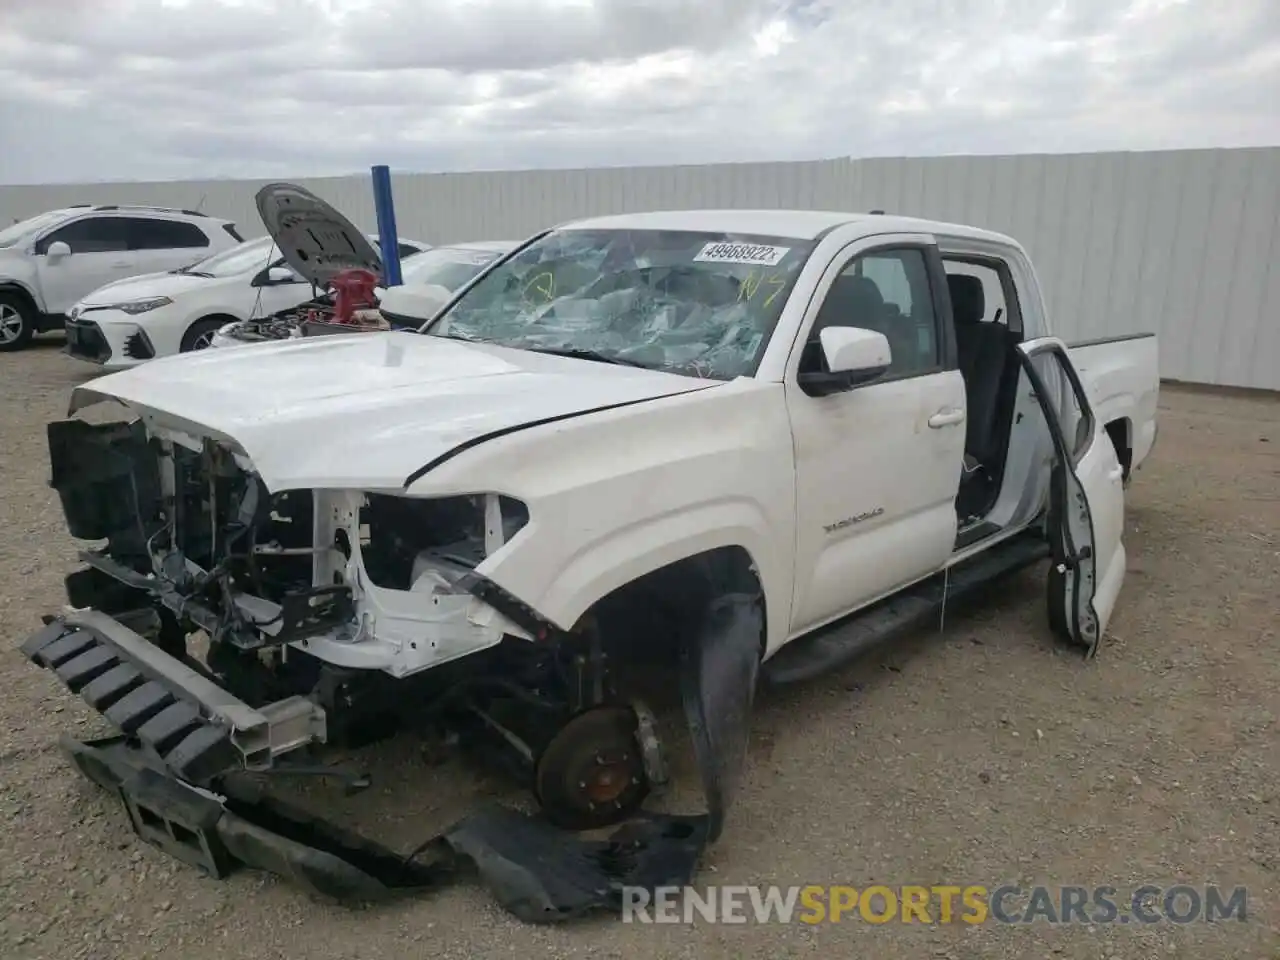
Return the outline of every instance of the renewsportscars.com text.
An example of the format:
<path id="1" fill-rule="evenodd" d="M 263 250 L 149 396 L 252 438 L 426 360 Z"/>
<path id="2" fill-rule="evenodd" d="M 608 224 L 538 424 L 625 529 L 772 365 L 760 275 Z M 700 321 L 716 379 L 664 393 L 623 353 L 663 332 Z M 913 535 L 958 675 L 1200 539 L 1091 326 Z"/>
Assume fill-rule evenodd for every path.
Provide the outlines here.
<path id="1" fill-rule="evenodd" d="M 622 888 L 623 921 L 635 923 L 710 923 L 817 924 L 848 922 L 946 924 L 1127 924 L 1244 922 L 1247 918 L 1247 891 L 1244 887 L 1184 886 L 1143 885 L 1125 891 L 1112 886 L 1052 886 L 920 885 L 855 887 L 846 885 L 662 887 L 654 891 L 636 887 Z"/>

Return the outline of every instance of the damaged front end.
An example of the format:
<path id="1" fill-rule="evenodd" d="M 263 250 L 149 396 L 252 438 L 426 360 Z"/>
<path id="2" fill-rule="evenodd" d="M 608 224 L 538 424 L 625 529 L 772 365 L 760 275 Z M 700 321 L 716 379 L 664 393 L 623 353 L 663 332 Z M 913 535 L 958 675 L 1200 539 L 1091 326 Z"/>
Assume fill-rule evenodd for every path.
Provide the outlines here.
<path id="1" fill-rule="evenodd" d="M 723 595 L 682 642 L 683 695 L 709 810 L 693 817 L 645 813 L 640 804 L 666 781 L 653 718 L 643 704 L 619 700 L 605 665 L 599 630 L 590 617 L 571 632 L 561 630 L 477 572 L 485 560 L 520 534 L 529 519 L 524 503 L 496 494 L 431 499 L 349 490 L 268 490 L 243 452 L 227 439 L 197 435 L 146 419 L 103 424 L 68 419 L 48 426 L 52 476 L 72 536 L 98 545 L 79 554 L 84 566 L 66 578 L 68 609 L 23 643 L 23 651 L 110 720 L 120 735 L 88 743 L 64 739 L 64 748 L 81 773 L 119 796 L 138 835 L 216 877 L 241 864 L 272 871 L 318 894 L 361 901 L 440 884 L 470 862 L 503 905 L 525 920 L 544 922 L 620 906 L 622 887 L 687 884 L 705 845 L 718 837 L 742 760 L 764 624 L 758 595 Z M 323 744 L 359 745 L 407 725 L 445 730 L 529 785 L 542 810 L 535 817 L 502 807 L 468 816 L 406 857 L 289 806 L 264 788 L 272 774 L 337 773 L 295 763 Z M 568 831 L 618 826 L 609 841 L 585 840 Z"/>

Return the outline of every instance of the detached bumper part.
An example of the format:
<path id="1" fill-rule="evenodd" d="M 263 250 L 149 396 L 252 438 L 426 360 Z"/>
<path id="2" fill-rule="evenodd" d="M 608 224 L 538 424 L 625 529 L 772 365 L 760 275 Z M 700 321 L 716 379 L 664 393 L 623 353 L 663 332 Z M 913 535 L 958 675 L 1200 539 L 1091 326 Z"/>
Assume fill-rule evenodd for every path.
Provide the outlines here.
<path id="1" fill-rule="evenodd" d="M 641 813 L 617 829 L 607 840 L 585 840 L 540 818 L 497 806 L 465 818 L 406 857 L 267 794 L 245 764 L 251 757 L 268 758 L 294 735 L 305 735 L 299 715 L 289 700 L 256 711 L 107 615 L 89 611 L 53 621 L 21 645 L 29 660 L 48 668 L 124 733 L 88 743 L 65 737 L 60 746 L 81 774 L 118 797 L 136 834 L 149 843 L 218 879 L 242 865 L 271 872 L 317 895 L 342 901 L 374 901 L 440 886 L 471 868 L 504 908 L 525 922 L 550 924 L 600 910 L 621 912 L 623 887 L 654 888 L 689 884 L 705 847 L 719 831 L 735 771 L 718 768 L 708 777 L 711 813 L 688 816 Z M 706 669 L 726 665 L 726 633 L 754 640 L 756 625 L 722 613 L 709 624 L 720 637 L 716 654 L 698 662 L 699 679 L 685 688 L 738 697 L 707 678 Z M 733 744 L 745 735 L 707 720 L 720 714 L 726 701 L 717 697 L 697 709 L 700 758 L 711 745 Z"/>
<path id="2" fill-rule="evenodd" d="M 78 693 L 92 707 L 103 714 L 112 724 L 148 748 L 167 772 L 186 781 L 202 784 L 237 764 L 239 758 L 228 730 L 207 719 L 176 683 L 166 681 L 161 673 L 132 658 L 96 626 L 55 620 L 22 643 L 21 652 L 36 664 L 49 669 L 73 692 Z M 133 633 L 102 614 L 93 614 L 88 618 L 115 626 L 117 633 Z M 153 646 L 154 655 L 194 674 L 188 667 Z M 142 645 L 148 641 L 133 634 Z"/>
<path id="3" fill-rule="evenodd" d="M 256 709 L 236 698 L 191 666 L 168 654 L 110 616 L 88 610 L 55 620 L 25 641 L 21 651 L 37 665 L 51 669 L 60 680 L 122 731 L 148 746 L 175 777 L 202 785 L 232 768 L 268 768 L 274 757 L 314 741 L 324 741 L 326 732 L 323 710 L 303 697 L 293 697 Z"/>
<path id="4" fill-rule="evenodd" d="M 88 742 L 64 738 L 61 747 L 82 775 L 119 797 L 135 831 L 144 840 L 215 878 L 223 878 L 241 865 L 273 873 L 314 894 L 346 902 L 378 902 L 402 893 L 421 892 L 461 878 L 469 864 L 503 907 L 526 923 L 547 923 L 565 920 L 597 910 L 621 911 L 623 886 L 655 887 L 688 884 L 707 841 L 707 817 L 648 815 L 624 825 L 606 841 L 583 841 L 542 820 L 497 806 L 461 820 L 408 858 L 262 792 L 244 773 L 230 776 L 216 795 L 179 781 L 126 736 Z"/>

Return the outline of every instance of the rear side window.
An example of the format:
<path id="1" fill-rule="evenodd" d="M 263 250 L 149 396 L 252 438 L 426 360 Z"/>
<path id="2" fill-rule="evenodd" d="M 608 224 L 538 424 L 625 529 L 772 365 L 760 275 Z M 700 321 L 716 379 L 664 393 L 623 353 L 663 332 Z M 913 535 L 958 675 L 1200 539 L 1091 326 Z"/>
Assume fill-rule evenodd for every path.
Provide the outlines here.
<path id="1" fill-rule="evenodd" d="M 65 242 L 74 254 L 113 252 L 122 252 L 129 249 L 130 234 L 127 220 L 123 218 L 98 216 L 83 218 L 68 224 L 45 236 L 36 246 L 36 254 L 47 254 L 49 245 L 55 242 Z"/>
<path id="2" fill-rule="evenodd" d="M 230 223 L 222 223 L 222 229 L 238 243 L 244 242 L 243 238 L 237 230 L 235 225 Z"/>
<path id="3" fill-rule="evenodd" d="M 953 309 L 958 323 L 997 322 L 1009 323 L 1001 277 L 995 268 L 980 263 L 956 260 L 944 260 L 944 266 L 952 293 Z M 953 280 L 954 277 L 971 278 L 966 280 Z M 980 286 L 981 296 L 976 295 Z"/>
<path id="4" fill-rule="evenodd" d="M 406 243 L 400 242 L 398 248 L 399 255 L 402 260 L 414 256 L 422 251 L 417 247 Z"/>
<path id="5" fill-rule="evenodd" d="M 196 248 L 205 248 L 211 245 L 206 234 L 193 224 L 188 222 L 155 218 L 129 218 L 130 249 L 139 251 Z"/>

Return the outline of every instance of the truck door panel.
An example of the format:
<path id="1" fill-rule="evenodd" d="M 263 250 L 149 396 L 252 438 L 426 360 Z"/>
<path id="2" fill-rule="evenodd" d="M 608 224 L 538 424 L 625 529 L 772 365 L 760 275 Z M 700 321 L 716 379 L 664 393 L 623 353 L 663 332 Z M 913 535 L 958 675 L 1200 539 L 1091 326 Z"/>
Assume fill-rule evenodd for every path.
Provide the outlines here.
<path id="1" fill-rule="evenodd" d="M 1124 520 L 1123 469 L 1064 343 L 1055 337 L 1046 337 L 1021 344 L 1022 363 L 1044 413 L 1054 448 L 1046 529 L 1054 552 L 1048 587 L 1048 609 L 1054 632 L 1092 656 L 1106 630 L 1125 576 L 1126 555 L 1122 539 Z"/>
<path id="2" fill-rule="evenodd" d="M 793 599 L 792 635 L 816 627 L 942 568 L 952 551 L 957 524 L 954 504 L 963 463 L 965 396 L 963 381 L 954 363 L 953 340 L 949 338 L 949 301 L 937 292 L 942 267 L 931 238 L 914 236 L 868 238 L 849 245 L 829 266 L 795 349 L 786 384 L 788 408 L 792 423 L 797 490 L 796 583 Z M 866 327 L 886 334 L 893 351 L 893 366 L 885 377 L 846 392 L 823 397 L 805 395 L 794 377 L 801 364 L 813 362 L 815 331 L 830 324 Z"/>

